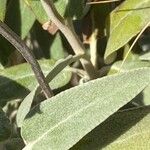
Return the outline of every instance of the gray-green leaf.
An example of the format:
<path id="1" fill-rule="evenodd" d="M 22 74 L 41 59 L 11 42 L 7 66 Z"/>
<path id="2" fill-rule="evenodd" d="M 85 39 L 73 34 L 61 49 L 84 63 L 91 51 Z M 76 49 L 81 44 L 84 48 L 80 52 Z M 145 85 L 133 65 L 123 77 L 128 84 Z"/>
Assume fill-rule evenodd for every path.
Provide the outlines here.
<path id="1" fill-rule="evenodd" d="M 82 17 L 84 14 L 85 13 L 84 8 L 86 7 L 85 4 L 85 0 L 66 0 L 68 1 L 64 0 L 53 0 L 56 8 L 58 12 L 59 12 L 61 16 L 66 17 L 70 17 L 74 19 L 78 19 Z M 26 1 L 28 5 L 32 10 L 34 13 L 38 21 L 43 24 L 48 21 L 49 21 L 49 18 L 46 13 L 41 4 L 40 0 L 26 0 Z"/>
<path id="2" fill-rule="evenodd" d="M 123 65 L 122 66 L 122 61 L 118 61 L 113 64 L 110 69 L 109 74 L 117 73 L 118 71 L 122 72 L 126 72 L 130 70 L 143 68 L 144 67 L 150 67 L 150 63 L 148 62 L 141 61 L 137 60 L 139 61 L 125 61 Z"/>
<path id="3" fill-rule="evenodd" d="M 137 69 L 145 67 L 150 67 L 150 63 L 145 61 L 125 61 L 125 62 L 121 68 L 122 61 L 117 61 L 119 62 L 116 62 L 112 65 L 108 74 L 111 74 L 119 72 L 117 71 L 126 72 L 130 70 Z M 150 103 L 150 83 L 137 97 L 132 101 L 138 103 L 136 104 L 145 105 L 149 105 Z"/>
<path id="4" fill-rule="evenodd" d="M 41 103 L 34 108 L 27 116 L 25 120 L 21 129 L 21 133 L 23 138 L 27 145 L 24 149 L 33 150 L 45 150 L 49 149 L 58 150 L 65 150 L 71 148 L 75 144 L 88 133 L 114 113 L 121 107 L 128 103 L 130 101 L 148 85 L 150 81 L 150 69 L 145 68 L 106 77 L 99 79 L 94 80 L 84 84 L 65 91 Z"/>
<path id="5" fill-rule="evenodd" d="M 30 110 L 32 103 L 39 89 L 39 86 L 37 86 L 32 92 L 27 95 L 21 104 L 18 110 L 16 118 L 17 123 L 18 127 L 21 127 L 24 120 L 27 114 Z M 72 56 L 70 54 L 67 58 L 57 61 L 53 68 L 53 70 L 52 68 L 46 77 L 46 79 L 48 83 L 52 81 L 65 67 L 75 61 L 80 59 L 83 55 Z"/>
<path id="6" fill-rule="evenodd" d="M 15 99 L 21 99 L 25 97 L 31 91 L 36 87 L 38 83 L 30 66 L 28 63 L 24 63 L 24 64 L 19 65 L 5 69 L 1 70 L 0 75 L 0 106 L 4 106 L 8 100 L 9 101 Z M 65 85 L 70 81 L 71 76 L 71 72 L 66 70 L 64 70 L 50 83 L 50 85 L 52 89 L 56 89 Z M 43 71 L 45 75 L 47 75 L 53 67 L 55 63 L 53 60 L 43 60 L 39 62 Z"/>
<path id="7" fill-rule="evenodd" d="M 107 150 L 146 150 L 150 149 L 150 141 L 149 143 L 150 135 L 150 108 L 149 106 L 147 107 L 133 109 L 116 113 L 100 125 L 86 136 L 77 144 L 72 148 L 70 149 L 73 150 L 102 150 L 100 149 Z"/>

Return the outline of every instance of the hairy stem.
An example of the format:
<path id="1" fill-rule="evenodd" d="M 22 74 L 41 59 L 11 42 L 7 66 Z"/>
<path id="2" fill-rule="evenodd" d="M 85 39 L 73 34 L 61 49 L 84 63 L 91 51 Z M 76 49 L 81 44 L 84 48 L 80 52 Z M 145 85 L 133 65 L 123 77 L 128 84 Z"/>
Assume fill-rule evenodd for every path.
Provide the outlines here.
<path id="1" fill-rule="evenodd" d="M 38 82 L 42 89 L 46 97 L 48 98 L 54 95 L 53 94 L 53 93 L 48 84 L 46 81 L 45 77 L 40 67 L 40 66 L 35 58 L 35 57 L 32 52 L 27 46 L 24 42 L 25 41 L 22 41 L 18 35 L 9 28 L 6 24 L 1 21 L 0 22 L 0 34 L 10 42 L 22 55 L 30 65 L 31 65 L 32 69 L 33 70 Z"/>
<path id="2" fill-rule="evenodd" d="M 55 24 L 60 30 L 64 35 L 70 44 L 76 55 L 84 54 L 85 53 L 85 49 L 83 44 L 82 43 L 79 39 L 73 28 L 73 27 L 70 26 L 70 24 L 66 24 L 63 18 L 60 16 L 55 7 L 52 0 L 41 0 L 41 2 L 46 12 L 49 17 Z M 87 57 L 83 57 L 85 58 L 81 58 L 80 60 L 84 69 L 85 69 L 90 79 L 94 79 L 98 77 L 98 73 L 92 64 L 89 58 Z"/>

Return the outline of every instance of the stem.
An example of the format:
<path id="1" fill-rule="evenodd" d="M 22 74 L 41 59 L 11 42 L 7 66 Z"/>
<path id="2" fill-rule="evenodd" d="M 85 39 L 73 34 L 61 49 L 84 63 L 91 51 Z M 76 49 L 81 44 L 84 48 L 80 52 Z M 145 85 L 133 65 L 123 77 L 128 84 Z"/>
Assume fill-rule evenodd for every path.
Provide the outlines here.
<path id="1" fill-rule="evenodd" d="M 136 43 L 142 34 L 146 29 L 147 28 L 150 26 L 150 20 L 143 28 L 139 33 L 133 42 L 128 51 L 121 64 L 120 68 L 118 72 L 120 73 L 123 66 L 129 54 Z"/>
<path id="2" fill-rule="evenodd" d="M 117 2 L 121 0 L 104 0 L 106 1 L 101 1 L 91 2 L 87 2 L 87 4 L 103 4 L 108 3 Z"/>
<path id="3" fill-rule="evenodd" d="M 53 94 L 53 93 L 48 84 L 40 67 L 40 66 L 35 58 L 35 57 L 32 52 L 27 46 L 20 38 L 17 34 L 10 29 L 6 24 L 1 21 L 0 22 L 0 34 L 10 42 L 22 55 L 30 65 L 31 65 L 32 69 L 33 70 L 38 82 L 42 89 L 44 93 L 47 98 L 51 97 Z"/>
<path id="4" fill-rule="evenodd" d="M 85 52 L 85 48 L 83 44 L 82 44 L 74 30 L 74 28 L 67 24 L 66 26 L 64 19 L 60 16 L 55 7 L 52 0 L 41 0 L 41 2 L 46 12 L 49 17 L 55 24 L 60 30 L 64 35 L 70 44 L 76 55 L 84 54 Z M 96 71 L 94 67 L 90 61 L 87 57 L 85 58 L 86 57 L 80 59 L 80 60 L 84 69 L 85 69 L 90 79 L 94 79 L 98 77 L 98 72 Z"/>

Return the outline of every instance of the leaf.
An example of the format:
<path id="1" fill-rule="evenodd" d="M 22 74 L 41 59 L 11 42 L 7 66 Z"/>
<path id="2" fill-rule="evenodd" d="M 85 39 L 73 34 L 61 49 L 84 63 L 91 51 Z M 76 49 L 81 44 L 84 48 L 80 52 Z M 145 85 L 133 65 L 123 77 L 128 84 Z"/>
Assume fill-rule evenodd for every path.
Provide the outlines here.
<path id="1" fill-rule="evenodd" d="M 139 105 L 143 106 L 150 105 L 150 84 L 134 99 L 134 102 L 138 104 Z"/>
<path id="2" fill-rule="evenodd" d="M 111 74 L 119 72 L 117 71 L 126 72 L 130 70 L 137 69 L 139 69 L 145 67 L 150 67 L 150 63 L 149 62 L 139 61 L 125 61 L 125 62 L 121 68 L 122 62 L 123 61 L 118 61 L 116 62 L 112 65 L 108 74 Z"/>
<path id="3" fill-rule="evenodd" d="M 146 105 L 150 105 L 150 85 L 148 86 L 144 89 L 142 93 L 143 97 L 143 104 Z"/>
<path id="4" fill-rule="evenodd" d="M 20 99 L 24 98 L 27 94 L 36 87 L 38 83 L 30 66 L 28 63 L 24 63 L 24 64 L 14 66 L 7 69 L 2 70 L 0 73 L 0 106 L 4 106 L 6 102 L 15 99 Z M 50 85 L 52 89 L 56 89 L 61 87 L 67 84 L 70 80 L 71 76 L 71 72 L 64 70 L 50 83 Z M 53 67 L 55 63 L 54 61 L 50 60 L 43 60 L 39 62 L 43 71 L 46 76 Z"/>
<path id="5" fill-rule="evenodd" d="M 53 0 L 56 8 L 60 14 L 61 15 L 64 17 L 72 17 L 74 19 L 80 18 L 85 14 L 84 10 L 85 6 L 85 1 L 83 0 L 68 0 L 70 1 L 62 0 L 56 0 L 58 1 Z M 46 13 L 41 4 L 40 0 L 25 0 L 29 7 L 31 8 L 35 15 L 38 21 L 43 24 L 48 21 L 49 21 L 49 19 Z"/>
<path id="6" fill-rule="evenodd" d="M 145 54 L 140 57 L 141 60 L 145 60 L 150 61 L 150 52 L 149 52 Z"/>
<path id="7" fill-rule="evenodd" d="M 17 113 L 16 120 L 18 127 L 21 127 L 24 120 L 29 111 L 30 111 L 32 103 L 36 95 L 39 90 L 40 87 L 38 85 L 34 90 L 27 95 L 21 104 L 19 108 Z M 52 81 L 65 67 L 75 61 L 79 60 L 83 55 L 71 56 L 71 55 L 69 56 L 65 59 L 64 59 L 57 61 L 52 70 L 50 70 L 50 71 L 46 77 L 46 79 L 48 83 Z"/>
<path id="8" fill-rule="evenodd" d="M 21 18 L 21 24 L 22 22 L 21 27 L 21 38 L 24 39 L 30 30 L 34 23 L 36 19 L 35 18 L 34 14 L 32 12 L 27 6 L 23 0 L 20 0 L 20 4 L 21 16 L 20 14 Z"/>
<path id="9" fill-rule="evenodd" d="M 106 50 L 105 53 L 105 59 L 111 54 L 113 53 L 123 46 L 128 42 L 150 21 L 149 15 L 150 17 L 150 0 L 127 0 L 118 7 L 111 13 L 109 17 L 110 19 L 107 25 L 108 27 L 109 37 Z"/>
<path id="10" fill-rule="evenodd" d="M 148 85 L 150 81 L 150 69 L 143 68 L 138 70 L 130 71 L 126 73 L 119 74 L 94 80 L 76 87 L 72 88 L 53 97 L 41 103 L 34 108 L 27 116 L 25 120 L 21 129 L 21 133 L 24 140 L 27 145 L 24 149 L 33 150 L 33 149 L 40 150 L 40 149 L 45 150 L 49 149 L 58 150 L 65 150 L 70 148 L 88 133 L 105 120 L 119 109 L 130 101 Z"/>
<path id="11" fill-rule="evenodd" d="M 67 66 L 76 61 L 77 61 L 85 55 L 83 54 L 79 54 L 81 55 L 74 55 L 76 56 L 69 55 L 67 58 L 58 60 L 53 68 L 46 77 L 46 80 L 49 82 L 59 73 Z"/>
<path id="12" fill-rule="evenodd" d="M 130 50 L 130 44 L 128 43 L 124 46 L 123 55 L 122 61 L 123 60 L 125 59 L 125 61 L 138 61 L 139 59 L 139 54 L 136 53 L 137 48 Z M 135 51 L 135 49 L 136 49 L 136 50 Z M 130 51 L 130 52 L 129 53 L 129 51 Z"/>
<path id="13" fill-rule="evenodd" d="M 21 127 L 24 120 L 29 111 L 30 111 L 31 107 L 33 101 L 37 91 L 37 87 L 27 95 L 20 105 L 18 110 L 17 113 L 16 120 L 18 128 L 19 127 Z"/>
<path id="14" fill-rule="evenodd" d="M 69 150 L 102 150 L 100 149 L 107 150 L 137 150 L 137 149 L 141 150 L 145 150 L 150 149 L 150 141 L 149 143 L 150 135 L 150 108 L 149 106 L 147 107 L 143 107 L 129 110 L 115 113 L 114 115 L 110 117 L 104 122 L 87 135 L 72 148 Z"/>
<path id="15" fill-rule="evenodd" d="M 12 51 L 12 49 L 9 42 L 5 40 L 1 35 L 0 37 L 0 63 L 3 65 L 1 66 L 5 65 L 3 66 L 7 65 L 8 61 L 8 57 Z M 6 9 L 8 9 L 6 5 L 7 5 L 7 0 L 0 0 L 0 20 L 4 21 L 6 13 Z"/>
<path id="16" fill-rule="evenodd" d="M 6 116 L 2 109 L 0 107 L 0 142 L 5 140 L 9 138 L 11 133 L 11 128 L 9 120 Z"/>
<path id="17" fill-rule="evenodd" d="M 123 61 L 117 61 L 119 62 L 115 62 L 112 66 L 108 74 L 110 74 L 108 75 L 113 74 L 119 72 L 117 71 L 126 72 L 130 70 L 137 69 L 145 67 L 150 67 L 150 63 L 149 62 L 141 61 L 126 61 L 122 67 L 120 71 L 120 69 L 122 62 Z M 134 102 L 139 105 L 143 106 L 144 105 L 149 105 L 150 103 L 150 84 L 137 96 L 136 96 L 132 102 Z"/>
<path id="18" fill-rule="evenodd" d="M 31 0 L 24 0 L 30 9 L 31 9 L 35 16 L 38 21 L 42 24 L 43 24 L 49 20 L 49 19 L 41 4 L 40 0 L 33 0 L 35 1 Z"/>
<path id="19" fill-rule="evenodd" d="M 50 55 L 52 59 L 57 60 L 64 58 L 65 54 L 64 53 L 64 49 L 62 41 L 60 34 L 61 33 L 57 33 L 55 36 L 55 37 L 51 45 L 50 50 Z"/>
<path id="20" fill-rule="evenodd" d="M 25 0 L 15 0 L 17 1 L 12 0 L 11 1 L 8 8 L 6 18 L 6 22 L 10 27 L 13 31 L 15 31 L 23 40 L 26 37 L 29 32 L 35 21 L 35 17 L 31 10 L 29 8 L 24 1 Z"/>
<path id="21" fill-rule="evenodd" d="M 4 21 L 6 10 L 6 8 L 7 0 L 1 0 L 0 3 L 0 20 L 3 21 Z"/>

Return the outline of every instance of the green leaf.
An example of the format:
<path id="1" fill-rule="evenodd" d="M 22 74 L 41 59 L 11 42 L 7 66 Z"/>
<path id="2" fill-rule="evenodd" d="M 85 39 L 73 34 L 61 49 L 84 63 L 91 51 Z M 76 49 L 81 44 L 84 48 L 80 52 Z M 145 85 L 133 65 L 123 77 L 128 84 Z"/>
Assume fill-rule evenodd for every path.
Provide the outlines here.
<path id="1" fill-rule="evenodd" d="M 63 44 L 60 34 L 61 33 L 57 33 L 55 36 L 55 37 L 51 45 L 50 49 L 50 53 L 51 59 L 57 60 L 61 59 L 65 57 L 64 50 L 64 48 Z"/>
<path id="2" fill-rule="evenodd" d="M 132 51 L 129 52 L 130 48 L 130 44 L 128 42 L 124 47 L 123 56 L 122 60 L 126 59 L 124 60 L 129 61 L 138 61 L 139 59 L 139 55 L 137 52 L 136 54 L 137 48 L 134 49 L 133 47 Z"/>
<path id="3" fill-rule="evenodd" d="M 31 91 L 36 87 L 38 83 L 30 66 L 28 63 L 25 63 L 23 64 L 8 68 L 8 69 L 1 70 L 0 75 L 0 106 L 4 106 L 6 102 L 15 99 L 21 99 L 25 97 Z M 71 76 L 71 72 L 64 70 L 50 83 L 50 85 L 52 89 L 56 89 L 61 87 L 67 84 L 70 80 Z M 53 67 L 55 63 L 54 61 L 50 60 L 43 60 L 39 62 L 43 71 L 46 76 Z"/>
<path id="4" fill-rule="evenodd" d="M 56 0 L 58 1 L 53 0 L 56 7 L 56 8 L 60 14 L 61 15 L 64 17 L 72 17 L 74 19 L 80 18 L 85 14 L 84 10 L 85 6 L 85 1 L 83 0 L 68 0 L 70 1 L 62 0 Z M 35 15 L 38 21 L 43 24 L 48 21 L 49 21 L 49 19 L 44 9 L 43 8 L 41 3 L 40 0 L 25 0 L 30 8 L 31 8 Z"/>
<path id="5" fill-rule="evenodd" d="M 140 57 L 141 60 L 145 60 L 150 61 L 150 52 L 149 52 L 145 54 Z"/>
<path id="6" fill-rule="evenodd" d="M 34 15 L 30 9 L 28 7 L 23 0 L 20 0 L 20 5 L 21 15 L 20 13 L 21 19 L 20 17 L 21 21 L 21 24 L 22 22 L 21 27 L 21 38 L 24 39 L 30 30 L 33 25 L 35 21 L 36 20 Z"/>
<path id="7" fill-rule="evenodd" d="M 38 91 L 39 93 L 39 86 L 38 86 L 28 95 L 27 95 L 21 104 L 19 108 L 17 113 L 16 120 L 18 127 L 21 127 L 24 120 L 26 116 L 30 110 L 32 103 L 37 93 Z M 69 55 L 71 56 L 69 56 L 65 59 L 60 60 L 57 62 L 56 63 L 51 71 L 50 71 L 46 77 L 46 79 L 48 83 L 52 81 L 65 67 L 75 61 L 79 60 L 83 55 L 75 56 L 77 55 L 73 56 Z"/>
<path id="8" fill-rule="evenodd" d="M 150 108 L 149 106 L 147 107 L 133 109 L 116 113 L 100 125 L 86 136 L 70 150 L 102 150 L 100 149 L 107 150 L 145 150 L 150 149 L 150 141 L 149 143 L 150 135 Z"/>
<path id="9" fill-rule="evenodd" d="M 40 0 L 24 0 L 30 9 L 31 9 L 35 16 L 38 21 L 42 24 L 43 24 L 48 21 L 49 21 L 49 19 L 41 4 Z"/>
<path id="10" fill-rule="evenodd" d="M 26 120 L 25 120 L 21 129 L 21 133 L 24 140 L 27 145 L 25 149 L 31 150 L 45 150 L 49 149 L 58 150 L 58 149 L 65 150 L 70 148 L 88 133 L 105 120 L 119 109 L 130 101 L 148 85 L 150 81 L 150 69 L 144 68 L 138 70 L 130 71 L 126 73 L 119 74 L 94 80 L 84 84 L 65 91 L 41 103 L 34 108 L 27 116 Z"/>
<path id="11" fill-rule="evenodd" d="M 14 31 L 23 39 L 25 38 L 33 25 L 35 21 L 35 17 L 31 10 L 29 8 L 24 1 L 25 0 L 15 0 L 17 1 L 12 0 L 11 1 L 8 8 L 6 18 L 6 22 L 9 26 Z"/>
<path id="12" fill-rule="evenodd" d="M 37 91 L 37 87 L 27 95 L 20 105 L 18 110 L 17 113 L 16 120 L 18 128 L 19 127 L 21 127 L 24 120 L 29 111 L 30 111 L 31 107 L 33 101 Z"/>
<path id="13" fill-rule="evenodd" d="M 0 20 L 3 21 L 5 17 L 6 9 L 7 0 L 1 0 L 0 3 Z"/>
<path id="14" fill-rule="evenodd" d="M 0 142 L 5 140 L 9 138 L 11 133 L 11 128 L 9 120 L 6 116 L 2 109 L 0 107 Z"/>
<path id="15" fill-rule="evenodd" d="M 110 14 L 109 19 L 107 23 L 109 33 L 109 37 L 107 46 L 105 54 L 105 59 L 111 54 L 113 53 L 123 46 L 137 34 L 150 20 L 150 0 L 127 0 L 118 7 Z"/>

